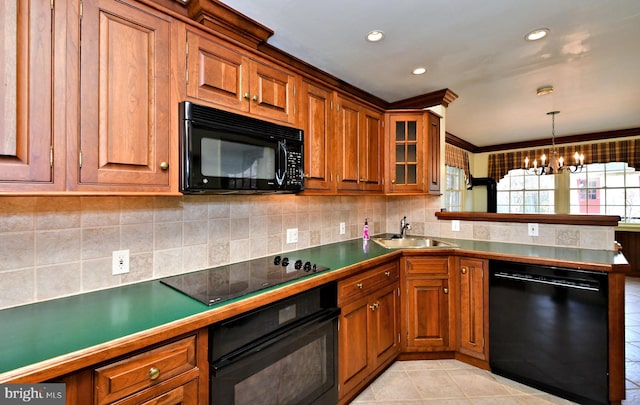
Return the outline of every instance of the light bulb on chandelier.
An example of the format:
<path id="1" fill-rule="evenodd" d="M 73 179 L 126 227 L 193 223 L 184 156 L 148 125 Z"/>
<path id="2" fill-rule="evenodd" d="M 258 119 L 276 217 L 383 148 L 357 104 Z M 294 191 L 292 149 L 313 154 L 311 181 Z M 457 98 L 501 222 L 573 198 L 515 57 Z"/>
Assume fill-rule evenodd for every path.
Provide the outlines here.
<path id="1" fill-rule="evenodd" d="M 530 160 L 528 156 L 524 158 L 524 169 L 530 174 L 540 175 L 561 173 L 565 170 L 569 171 L 573 173 L 581 171 L 584 165 L 584 155 L 577 152 L 574 155 L 574 165 L 565 165 L 564 158 L 558 155 L 555 144 L 555 116 L 561 112 L 559 111 L 551 111 L 546 114 L 552 116 L 552 147 L 549 158 L 543 153 L 540 158 L 540 166 L 535 158 L 533 162 L 530 168 Z"/>

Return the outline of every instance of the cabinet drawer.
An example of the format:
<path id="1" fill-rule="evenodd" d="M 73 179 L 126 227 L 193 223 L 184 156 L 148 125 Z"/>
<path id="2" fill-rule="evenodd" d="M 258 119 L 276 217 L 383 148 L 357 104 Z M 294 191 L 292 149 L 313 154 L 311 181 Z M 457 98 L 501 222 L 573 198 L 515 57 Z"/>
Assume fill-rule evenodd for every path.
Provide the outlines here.
<path id="1" fill-rule="evenodd" d="M 426 274 L 432 276 L 437 276 L 448 277 L 448 257 L 432 257 L 428 258 L 424 257 L 405 258 L 405 267 L 407 275 L 411 275 Z"/>
<path id="2" fill-rule="evenodd" d="M 397 281 L 399 277 L 399 272 L 397 263 L 393 262 L 365 272 L 342 281 L 338 285 L 338 298 L 339 304 L 343 303 L 348 300 L 356 299 L 367 295 L 379 288 L 389 283 Z"/>
<path id="3" fill-rule="evenodd" d="M 95 370 L 96 390 L 96 403 L 100 405 L 112 402 L 136 392 L 158 384 L 183 373 L 196 367 L 196 336 L 192 336 L 125 359 L 108 365 Z"/>

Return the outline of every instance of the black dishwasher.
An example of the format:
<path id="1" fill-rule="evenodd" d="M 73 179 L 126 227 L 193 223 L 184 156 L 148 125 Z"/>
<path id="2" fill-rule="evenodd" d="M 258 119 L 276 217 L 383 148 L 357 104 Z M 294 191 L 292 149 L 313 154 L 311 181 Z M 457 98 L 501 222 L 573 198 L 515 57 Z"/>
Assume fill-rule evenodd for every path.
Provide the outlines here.
<path id="1" fill-rule="evenodd" d="M 490 364 L 492 372 L 582 404 L 608 404 L 608 278 L 606 273 L 499 261 L 492 260 L 490 264 Z"/>

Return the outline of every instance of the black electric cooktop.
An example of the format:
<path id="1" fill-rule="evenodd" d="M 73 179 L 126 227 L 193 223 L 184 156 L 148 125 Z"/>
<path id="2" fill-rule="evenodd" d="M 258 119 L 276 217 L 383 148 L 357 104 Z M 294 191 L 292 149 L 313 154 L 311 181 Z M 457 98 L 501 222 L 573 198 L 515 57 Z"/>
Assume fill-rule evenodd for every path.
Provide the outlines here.
<path id="1" fill-rule="evenodd" d="M 273 257 L 267 257 L 189 273 L 164 278 L 159 281 L 191 297 L 208 305 L 212 305 L 293 280 L 304 277 L 317 272 L 328 270 L 328 267 L 321 266 L 310 262 L 295 258 L 290 258 L 284 255 L 280 255 Z"/>

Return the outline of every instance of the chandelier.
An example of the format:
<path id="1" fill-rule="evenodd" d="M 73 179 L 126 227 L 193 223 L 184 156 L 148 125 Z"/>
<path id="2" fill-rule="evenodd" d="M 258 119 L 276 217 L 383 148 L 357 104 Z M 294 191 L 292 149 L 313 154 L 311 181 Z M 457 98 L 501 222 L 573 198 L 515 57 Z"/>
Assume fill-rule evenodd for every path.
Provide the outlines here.
<path id="1" fill-rule="evenodd" d="M 574 165 L 565 165 L 564 158 L 558 155 L 555 144 L 555 116 L 561 112 L 559 111 L 551 111 L 546 114 L 552 116 L 552 147 L 549 158 L 543 153 L 540 157 L 540 164 L 534 158 L 531 168 L 529 157 L 527 156 L 524 161 L 524 169 L 530 174 L 540 175 L 561 173 L 565 170 L 569 171 L 573 173 L 581 171 L 584 165 L 584 155 L 577 152 L 573 155 L 574 161 Z"/>

